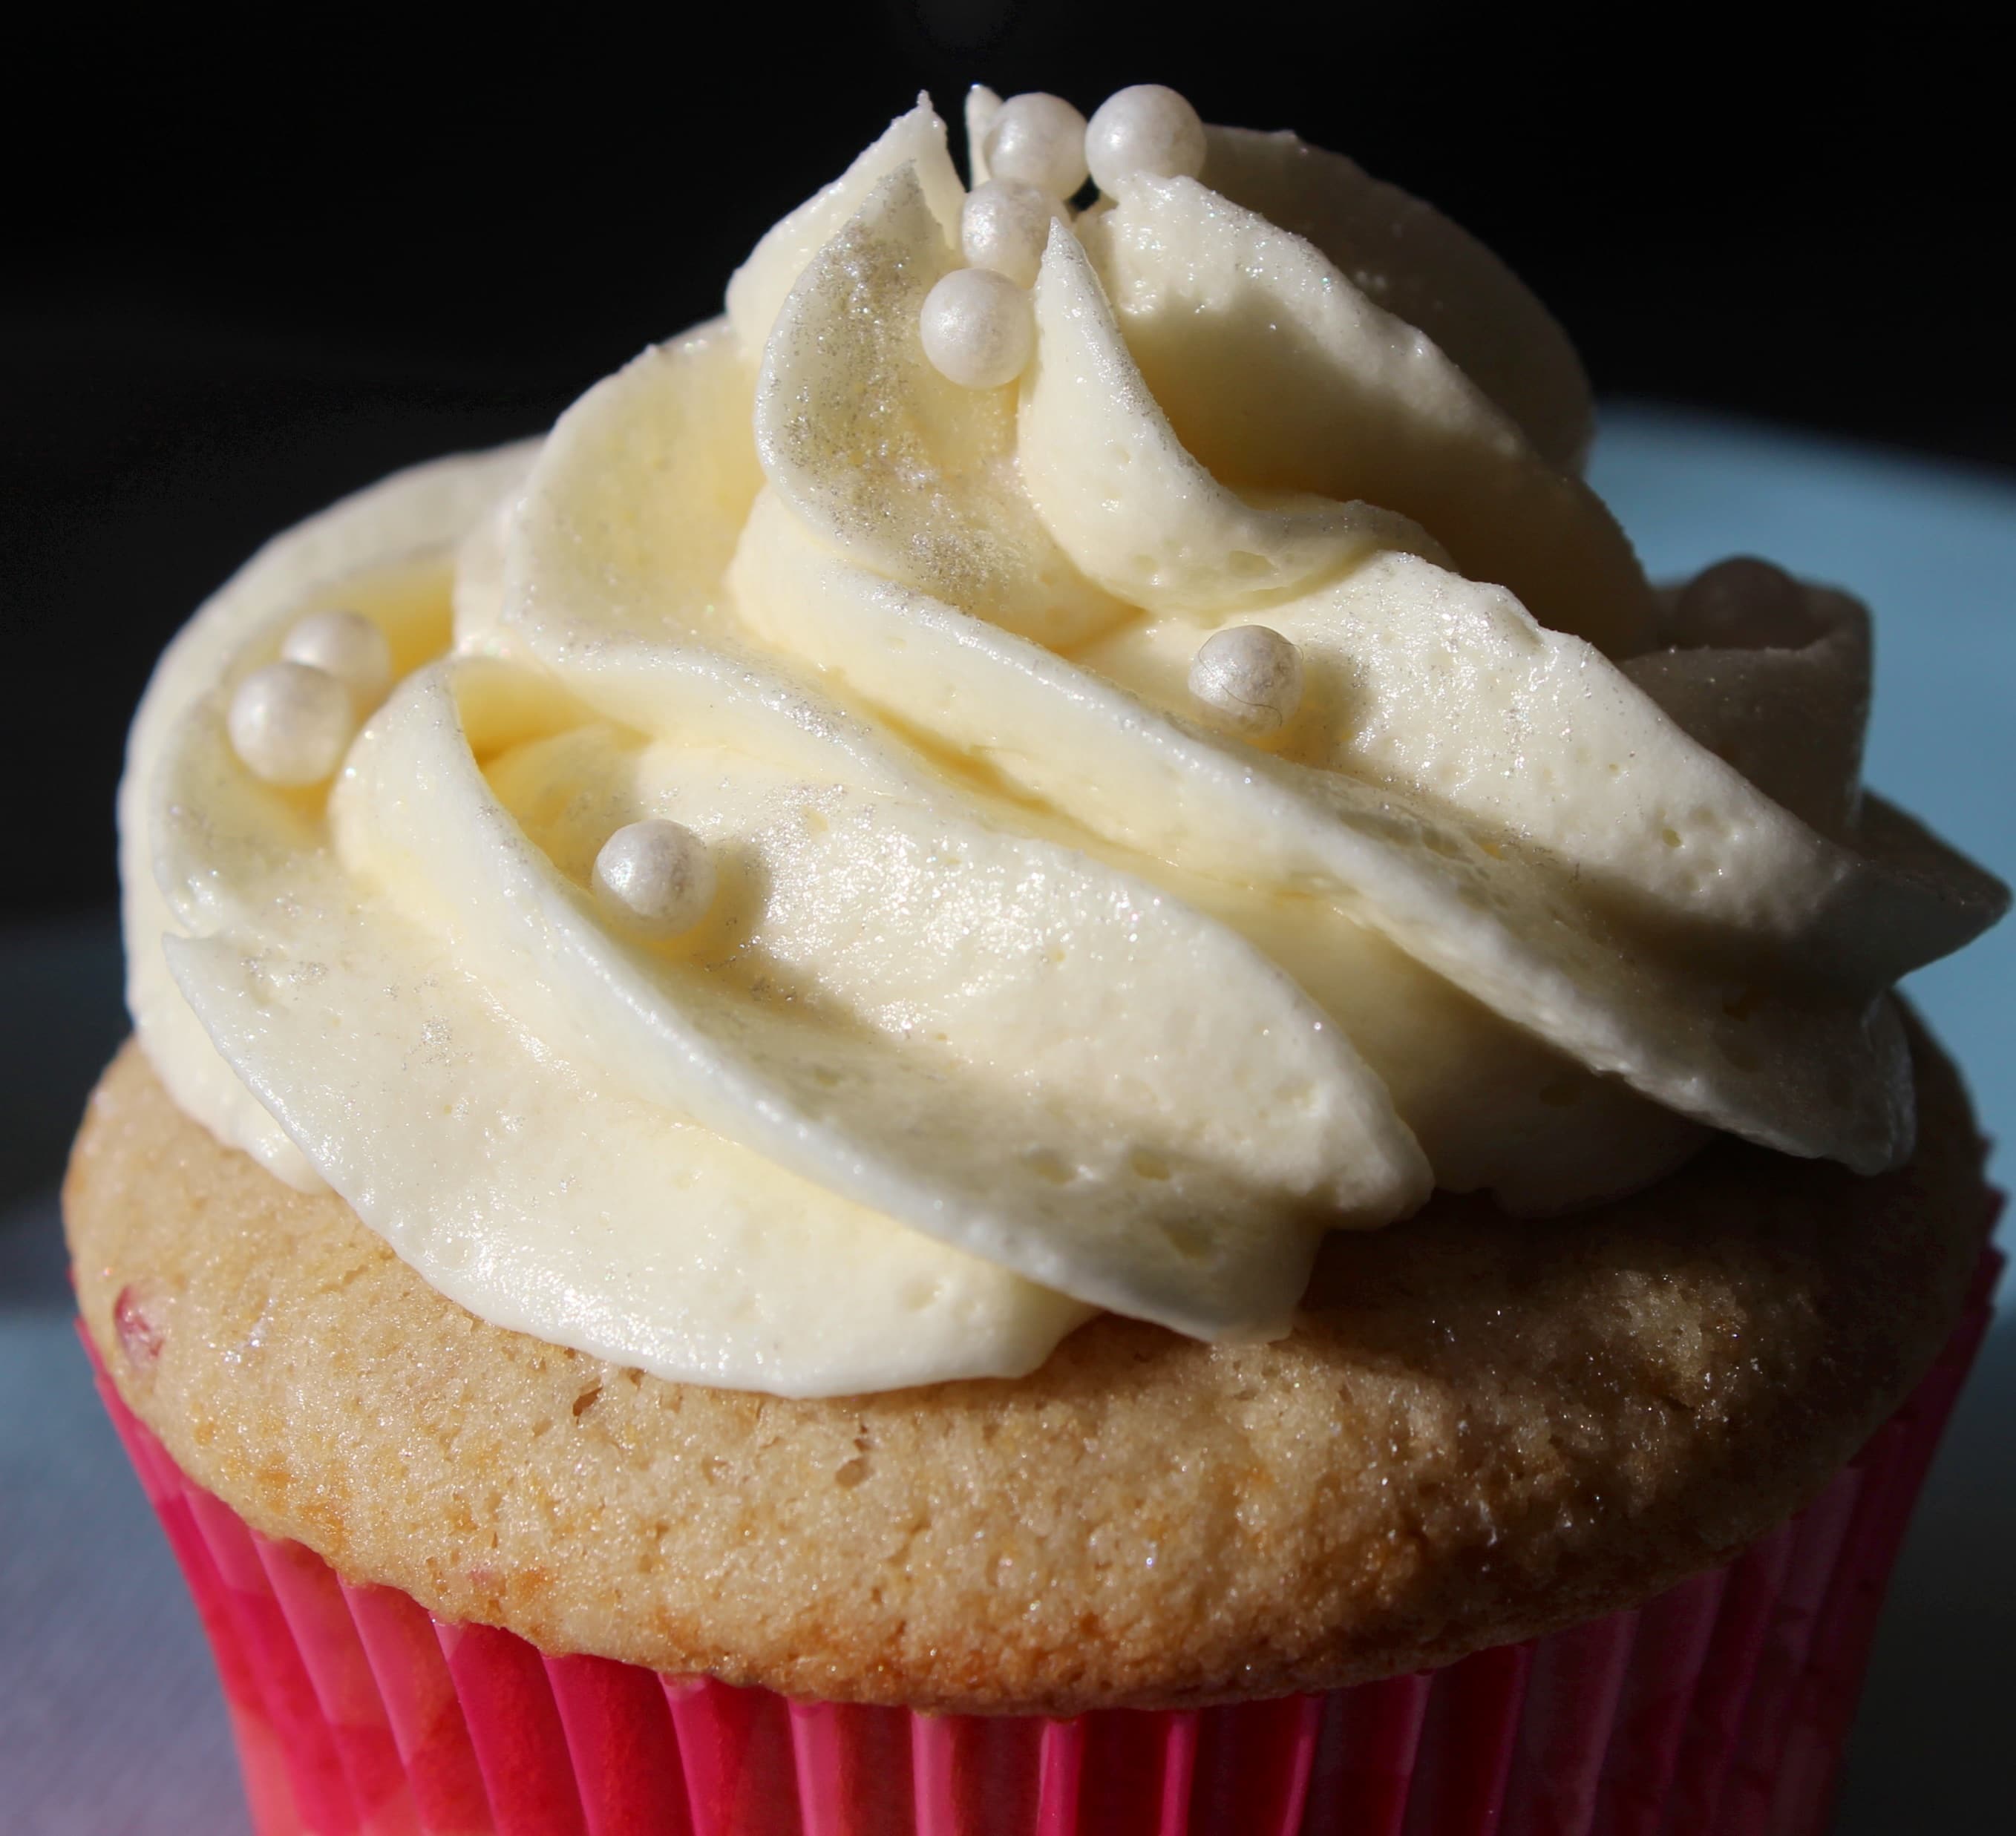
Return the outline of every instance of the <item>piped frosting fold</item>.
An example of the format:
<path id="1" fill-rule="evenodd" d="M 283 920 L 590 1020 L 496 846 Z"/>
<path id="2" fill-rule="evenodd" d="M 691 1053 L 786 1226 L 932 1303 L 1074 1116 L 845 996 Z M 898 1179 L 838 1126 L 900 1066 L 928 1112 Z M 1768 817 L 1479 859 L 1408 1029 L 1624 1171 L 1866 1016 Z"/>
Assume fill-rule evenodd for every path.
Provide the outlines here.
<path id="1" fill-rule="evenodd" d="M 1399 1224 L 1438 1183 L 1532 1211 L 1593 1201 L 1660 1177 L 1715 1129 L 1874 1172 L 1910 1152 L 1912 1091 L 1891 984 L 1998 917 L 2005 891 L 1859 787 L 1869 664 L 1866 615 L 1841 594 L 1739 568 L 1706 592 L 1660 595 L 1578 471 L 1590 426 L 1587 384 L 1560 329 L 1503 266 L 1433 211 L 1293 138 L 1211 128 L 1201 178 L 1138 176 L 1052 236 L 1033 293 L 1036 355 L 1017 384 L 963 389 L 927 361 L 916 331 L 923 298 L 959 262 L 960 182 L 924 100 L 765 239 L 729 285 L 727 316 L 644 355 L 581 398 L 542 444 L 407 473 L 279 539 L 202 611 L 164 658 L 136 722 L 121 804 L 131 1004 L 148 1053 L 185 1108 L 296 1185 L 326 1181 L 440 1289 L 488 1319 L 674 1378 L 810 1395 L 1025 1371 L 1100 1308 L 1214 1340 L 1286 1332 L 1324 1232 Z M 264 784 L 231 751 L 229 697 L 307 613 L 339 604 L 384 630 L 401 678 L 325 790 Z M 627 934 L 592 893 L 596 851 L 619 828 L 657 819 L 700 838 L 718 888 L 704 920 L 669 941 Z M 1186 686 L 1201 644 L 1257 622 L 1296 646 L 1299 703 L 1262 741 L 1226 732 Z"/>

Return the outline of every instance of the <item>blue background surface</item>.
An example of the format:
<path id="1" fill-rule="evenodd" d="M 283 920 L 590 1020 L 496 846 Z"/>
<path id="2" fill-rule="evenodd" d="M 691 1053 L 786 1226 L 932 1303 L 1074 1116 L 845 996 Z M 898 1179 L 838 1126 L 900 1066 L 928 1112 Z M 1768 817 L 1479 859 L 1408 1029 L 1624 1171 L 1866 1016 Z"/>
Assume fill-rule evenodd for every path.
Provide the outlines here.
<path id="1" fill-rule="evenodd" d="M 1876 686 L 1866 765 L 1867 781 L 2007 880 L 2016 874 L 2016 485 L 1999 477 L 1713 419 L 1631 409 L 1608 414 L 1591 468 L 1591 481 L 1620 517 L 1655 580 L 1680 577 L 1730 553 L 1759 553 L 1802 575 L 1843 586 L 1871 606 L 1876 619 Z M 2007 1142 L 2016 1118 L 2016 921 L 1911 978 L 1906 988 L 1967 1072 L 1985 1132 Z M 1990 1167 L 2005 1186 L 2011 1166 L 2006 1145 Z"/>
<path id="2" fill-rule="evenodd" d="M 246 1827 L 221 1708 L 200 1635 L 160 1535 L 95 1402 L 70 1326 L 53 1188 L 88 1085 L 123 1032 L 116 931 L 109 915 L 0 932 L 0 1823 L 20 1836 L 229 1835 Z M 1877 613 L 1877 682 L 1868 764 L 1870 782 L 2007 879 L 2016 860 L 2016 484 L 1987 475 L 1722 421 L 1627 407 L 1609 415 L 1592 472 L 1658 578 L 1683 574 L 1730 553 L 1755 552 L 1856 592 Z M 1852 1751 L 1837 1836 L 1986 1831 L 2007 1813 L 2010 1741 L 2016 1734 L 2016 1323 L 1995 1332 L 1930 1482 L 1893 1590 Z M 1910 992 L 1969 1072 L 1986 1130 L 2006 1139 L 2016 1125 L 2016 923 L 1913 979 Z"/>

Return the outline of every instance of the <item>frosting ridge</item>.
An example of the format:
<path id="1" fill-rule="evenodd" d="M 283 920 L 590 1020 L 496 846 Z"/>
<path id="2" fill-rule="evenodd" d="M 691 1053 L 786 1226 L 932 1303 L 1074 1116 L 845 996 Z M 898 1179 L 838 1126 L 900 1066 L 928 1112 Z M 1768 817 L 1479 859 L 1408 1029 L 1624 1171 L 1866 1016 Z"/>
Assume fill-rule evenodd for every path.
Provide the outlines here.
<path id="1" fill-rule="evenodd" d="M 1867 621 L 1845 596 L 1739 567 L 1661 595 L 1580 476 L 1588 388 L 1559 329 L 1503 266 L 1427 208 L 1292 139 L 1211 128 L 1201 177 L 1137 175 L 1050 236 L 1033 292 L 1036 356 L 1016 384 L 966 389 L 934 370 L 916 335 L 924 297 L 959 264 L 960 181 L 927 100 L 765 238 L 729 286 L 727 316 L 643 354 L 572 407 L 542 444 L 405 473 L 281 539 L 206 608 L 165 657 L 136 722 L 121 805 L 131 1005 L 149 1054 L 190 1113 L 295 1183 L 324 1179 L 442 1291 L 495 1322 L 675 1377 L 807 1395 L 1026 1371 L 1096 1308 L 1220 1339 L 1286 1332 L 1323 1233 L 1402 1220 L 1438 1183 L 1535 1211 L 1600 1199 L 1658 1177 L 1715 1129 L 1871 1172 L 1910 1152 L 1910 1075 L 1889 985 L 1999 916 L 2004 890 L 1859 787 Z M 224 710 L 305 614 L 344 604 L 383 629 L 401 677 L 324 794 L 265 784 L 231 754 Z M 718 888 L 704 918 L 669 940 L 627 934 L 595 900 L 594 860 L 610 834 L 642 820 L 675 822 L 704 844 Z M 1187 686 L 1205 640 L 1259 622 L 1295 647 L 1297 698 L 1276 733 L 1229 733 Z"/>

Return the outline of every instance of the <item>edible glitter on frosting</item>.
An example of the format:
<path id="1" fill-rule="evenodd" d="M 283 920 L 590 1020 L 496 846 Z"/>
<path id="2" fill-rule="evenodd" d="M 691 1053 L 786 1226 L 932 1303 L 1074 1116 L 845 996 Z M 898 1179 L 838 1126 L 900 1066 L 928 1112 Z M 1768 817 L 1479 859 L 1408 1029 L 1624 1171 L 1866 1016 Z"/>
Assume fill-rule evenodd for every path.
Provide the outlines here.
<path id="1" fill-rule="evenodd" d="M 1591 416 L 1586 382 L 1559 329 L 1502 265 L 1430 208 L 1292 137 L 1208 128 L 1203 161 L 1121 160 L 1093 209 L 1053 212 L 1028 293 L 1035 348 L 1012 383 L 979 387 L 942 373 L 919 337 L 925 301 L 965 264 L 966 191 L 924 101 L 761 243 L 729 286 L 726 316 L 649 351 L 584 396 L 542 442 L 405 473 L 275 540 L 207 607 L 166 653 L 136 720 L 120 800 L 131 1006 L 146 1050 L 184 1109 L 296 1186 L 329 1186 L 439 1290 L 488 1320 L 674 1378 L 805 1396 L 1027 1371 L 1098 1309 L 1213 1340 L 1285 1332 L 1324 1233 L 1396 1224 L 1439 1184 L 1532 1213 L 1600 1199 L 1662 1176 L 1715 1130 L 1874 1172 L 1911 1150 L 1911 1081 L 1890 985 L 1999 916 L 2005 891 L 1859 785 L 1867 620 L 1845 596 L 1746 564 L 1676 596 L 1655 591 L 1579 471 Z M 397 679 L 323 790 L 265 782 L 232 748 L 232 699 L 304 629 L 359 667 L 378 647 L 337 610 L 370 621 Z M 1059 112 L 974 94 L 969 133 L 1049 173 Z M 659 917 L 619 909 L 611 838 L 673 833 Z M 1240 723 L 1211 700 L 1244 683 L 1269 715 Z M 1176 117 L 1159 101 L 1131 127 L 1144 144 Z"/>

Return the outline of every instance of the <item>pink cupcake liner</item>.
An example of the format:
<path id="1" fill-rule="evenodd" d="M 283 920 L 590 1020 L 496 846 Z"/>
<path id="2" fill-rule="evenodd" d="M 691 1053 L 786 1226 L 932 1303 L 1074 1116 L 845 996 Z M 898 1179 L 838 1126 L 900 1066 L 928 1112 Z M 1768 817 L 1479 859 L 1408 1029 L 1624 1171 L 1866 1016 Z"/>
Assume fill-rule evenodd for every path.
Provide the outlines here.
<path id="1" fill-rule="evenodd" d="M 443 1623 L 396 1589 L 347 1583 L 304 1546 L 264 1537 L 187 1478 L 121 1402 L 92 1352 L 100 1391 L 186 1578 L 214 1651 L 258 1836 L 1816 1836 L 1824 1826 L 1890 1570 L 1940 1434 L 1985 1329 L 2000 1255 L 1985 1253 L 1960 1326 L 1915 1393 L 1810 1507 L 1720 1570 L 1695 1577 L 1637 1609 L 1440 1668 L 1336 1691 L 1190 1712 L 1102 1711 L 1068 1719 L 949 1715 L 797 1700 L 586 1656 L 548 1656 L 503 1629 Z"/>

